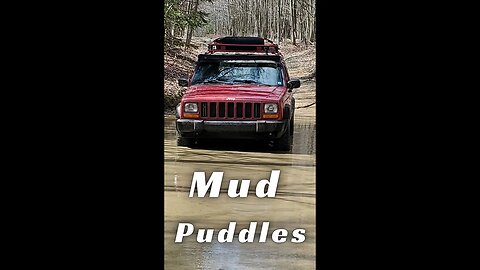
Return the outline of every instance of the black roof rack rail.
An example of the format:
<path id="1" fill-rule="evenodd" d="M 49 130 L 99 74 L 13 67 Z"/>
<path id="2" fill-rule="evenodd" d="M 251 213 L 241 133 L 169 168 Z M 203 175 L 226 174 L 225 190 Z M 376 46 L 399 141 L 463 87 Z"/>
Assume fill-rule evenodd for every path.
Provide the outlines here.
<path id="1" fill-rule="evenodd" d="M 202 54 L 198 55 L 198 62 L 212 62 L 228 60 L 270 60 L 279 63 L 281 62 L 281 58 L 280 55 L 275 55 L 271 54 L 267 55 L 263 54 L 259 55 L 252 55 L 244 54 L 246 55 L 238 54 L 227 55 L 221 54 L 214 54 L 216 55 L 208 54 Z"/>

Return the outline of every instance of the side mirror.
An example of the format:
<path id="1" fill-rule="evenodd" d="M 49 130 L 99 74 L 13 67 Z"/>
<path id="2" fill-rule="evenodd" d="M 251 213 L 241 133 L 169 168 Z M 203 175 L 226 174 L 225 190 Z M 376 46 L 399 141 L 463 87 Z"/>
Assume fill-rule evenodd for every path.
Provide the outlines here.
<path id="1" fill-rule="evenodd" d="M 188 80 L 184 78 L 180 78 L 179 80 L 178 78 L 178 85 L 181 86 L 188 86 Z"/>
<path id="2" fill-rule="evenodd" d="M 290 92 L 293 88 L 299 88 L 301 84 L 299 79 L 292 79 L 287 82 L 287 86 Z"/>

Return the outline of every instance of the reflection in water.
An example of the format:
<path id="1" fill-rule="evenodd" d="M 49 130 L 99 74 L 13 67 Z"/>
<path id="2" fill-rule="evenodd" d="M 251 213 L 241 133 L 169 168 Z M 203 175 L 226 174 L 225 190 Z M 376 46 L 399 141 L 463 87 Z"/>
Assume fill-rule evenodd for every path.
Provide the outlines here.
<path id="1" fill-rule="evenodd" d="M 165 118 L 165 217 L 165 255 L 165 269 L 315 269 L 315 124 L 301 119 L 295 123 L 294 145 L 291 153 L 269 151 L 268 146 L 254 142 L 242 141 L 217 141 L 213 143 L 205 142 L 194 148 L 176 147 L 175 126 L 174 117 Z M 213 171 L 225 172 L 219 198 L 208 198 L 188 197 L 194 171 L 204 171 L 208 178 Z M 241 229 L 248 228 L 251 221 L 259 224 L 255 233 L 259 233 L 262 221 L 270 221 L 269 232 L 266 243 L 258 243 L 258 235 L 253 243 L 238 243 L 238 233 Z M 271 170 L 281 170 L 276 198 L 258 198 L 255 194 L 255 187 L 260 180 L 269 178 Z M 302 243 L 274 243 L 271 239 L 271 233 L 278 228 L 285 228 L 289 234 L 287 239 L 291 239 L 291 234 L 294 229 L 302 228 L 306 230 L 305 234 L 306 240 Z M 231 179 L 251 179 L 248 198 L 231 198 L 227 196 L 228 184 Z M 219 243 L 216 238 L 220 229 L 227 228 L 230 221 L 237 222 L 235 237 L 233 243 Z M 183 243 L 174 243 L 178 222 L 187 222 L 193 224 L 195 228 L 193 235 L 185 238 Z M 215 229 L 214 238 L 211 243 L 197 243 L 196 236 L 198 229 Z"/>
<path id="2" fill-rule="evenodd" d="M 265 142 L 252 140 L 222 140 L 218 139 L 212 140 L 205 139 L 198 142 L 200 143 L 194 147 L 197 148 L 215 150 L 226 150 L 230 151 L 234 150 L 250 152 L 271 152 L 273 153 L 278 152 L 271 149 Z M 295 154 L 315 154 L 316 146 L 316 126 L 315 122 L 300 121 L 296 121 L 294 131 L 292 153 Z M 170 117 L 165 119 L 165 124 L 164 135 L 166 140 L 176 140 L 175 123 L 175 118 Z"/>
<path id="3" fill-rule="evenodd" d="M 295 244 L 289 243 L 277 244 L 272 241 L 260 244 L 256 243 L 240 243 L 235 240 L 231 243 L 220 243 L 216 242 L 199 244 L 192 240 L 179 244 L 169 245 L 165 242 L 165 246 L 171 246 L 172 249 L 166 250 L 165 265 L 165 269 L 222 269 L 226 270 L 235 269 L 315 269 L 315 259 L 314 255 L 307 255 L 304 249 L 314 250 L 314 240 L 309 243 Z"/>

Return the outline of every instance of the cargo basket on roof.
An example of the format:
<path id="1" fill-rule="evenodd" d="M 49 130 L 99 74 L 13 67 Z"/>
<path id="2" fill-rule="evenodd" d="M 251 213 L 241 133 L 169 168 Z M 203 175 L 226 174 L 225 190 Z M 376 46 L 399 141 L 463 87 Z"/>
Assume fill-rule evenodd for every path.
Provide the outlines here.
<path id="1" fill-rule="evenodd" d="M 216 39 L 208 45 L 208 53 L 212 54 L 218 52 L 247 52 L 254 53 L 279 54 L 278 45 L 272 41 L 267 39 L 256 37 L 225 37 Z"/>

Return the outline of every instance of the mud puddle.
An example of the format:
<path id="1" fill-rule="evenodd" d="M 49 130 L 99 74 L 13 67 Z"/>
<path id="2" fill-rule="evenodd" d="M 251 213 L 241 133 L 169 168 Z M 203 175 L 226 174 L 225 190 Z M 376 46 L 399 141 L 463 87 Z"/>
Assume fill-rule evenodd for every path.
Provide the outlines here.
<path id="1" fill-rule="evenodd" d="M 282 153 L 283 152 L 276 151 L 265 142 L 252 140 L 223 140 L 219 139 L 211 140 L 205 139 L 203 140 L 199 140 L 197 144 L 193 146 L 193 149 L 201 149 L 215 151 L 235 151 L 258 152 Z M 295 123 L 293 141 L 292 154 L 306 154 L 310 155 L 315 154 L 316 148 L 316 126 L 315 122 L 307 121 L 300 121 L 301 119 Z M 164 132 L 165 140 L 175 142 L 176 138 L 175 127 L 175 118 L 171 116 L 166 118 L 165 119 L 165 127 Z"/>
<path id="2" fill-rule="evenodd" d="M 236 141 L 226 140 L 205 141 L 193 148 L 176 146 L 175 116 L 167 116 L 165 120 L 165 194 L 165 243 L 165 269 L 315 269 L 315 170 L 316 160 L 315 151 L 316 127 L 312 117 L 296 118 L 293 148 L 290 153 L 274 151 L 263 143 L 240 140 Z M 220 195 L 218 198 L 188 198 L 194 171 L 205 172 L 207 178 L 214 172 L 219 171 L 224 172 Z M 272 198 L 258 198 L 255 194 L 256 184 L 262 179 L 269 179 L 272 170 L 281 170 L 276 196 Z M 251 179 L 248 198 L 230 198 L 227 194 L 230 179 Z M 232 243 L 221 243 L 217 241 L 218 230 L 228 228 L 229 222 L 236 222 L 235 235 Z M 179 222 L 191 223 L 194 227 L 194 232 L 191 236 L 185 237 L 183 243 L 174 243 Z M 250 222 L 257 222 L 254 243 L 239 243 L 238 232 L 249 227 Z M 196 238 L 198 229 L 215 229 L 212 243 L 198 243 Z M 282 228 L 288 231 L 286 243 L 274 243 L 271 236 L 273 231 Z M 305 242 L 295 244 L 290 241 L 293 229 L 305 228 Z M 260 243 L 257 238 L 263 222 L 270 222 L 266 243 Z"/>

